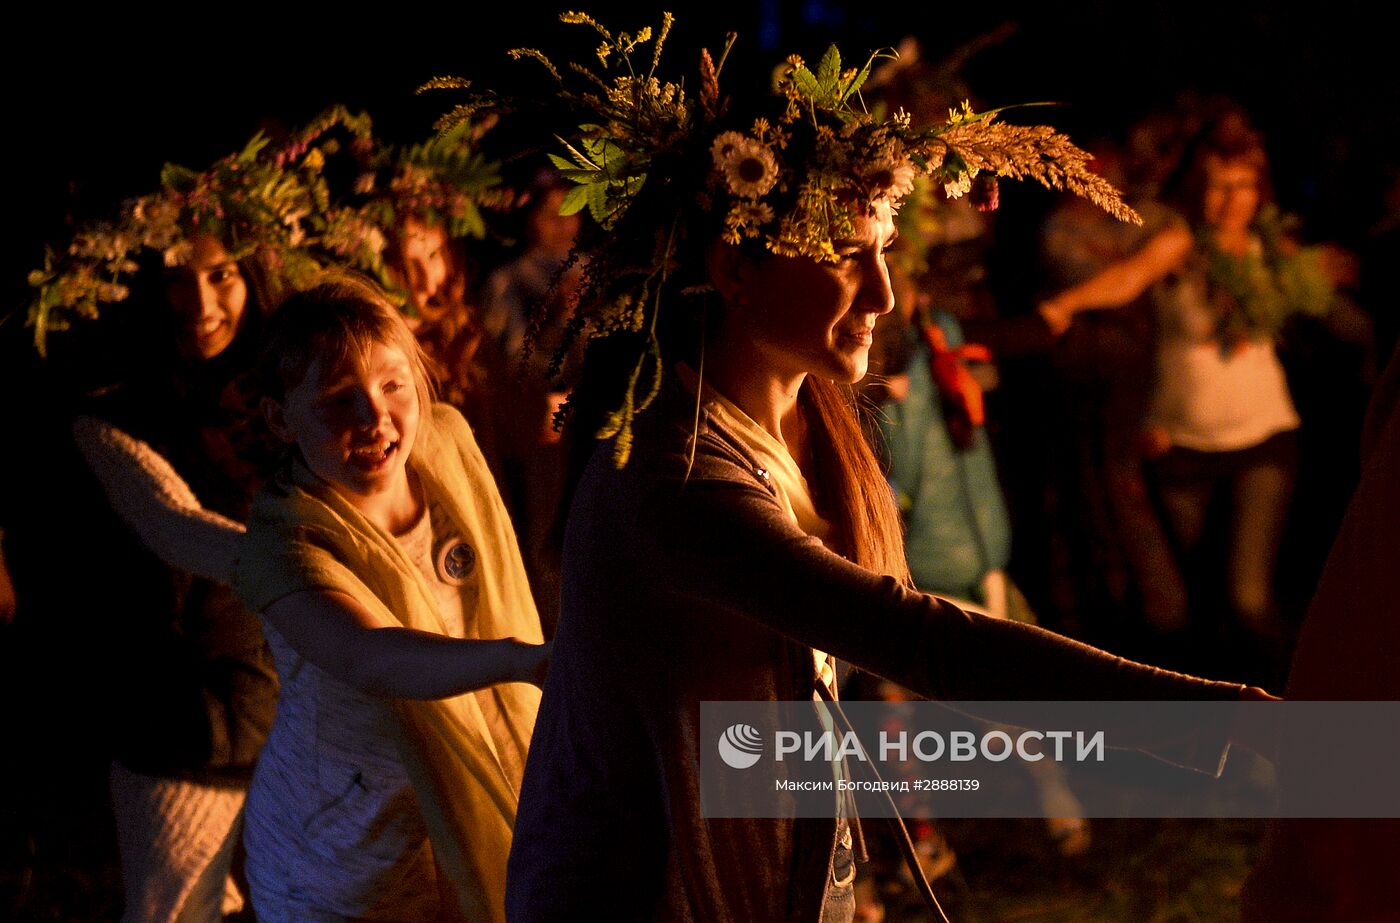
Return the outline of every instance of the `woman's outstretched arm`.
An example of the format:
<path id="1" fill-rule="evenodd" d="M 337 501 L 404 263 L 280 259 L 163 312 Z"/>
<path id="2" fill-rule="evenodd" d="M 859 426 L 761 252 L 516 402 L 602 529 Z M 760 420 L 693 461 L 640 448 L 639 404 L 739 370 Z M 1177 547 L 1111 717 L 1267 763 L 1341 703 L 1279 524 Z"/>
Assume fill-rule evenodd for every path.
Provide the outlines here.
<path id="1" fill-rule="evenodd" d="M 87 463 L 100 482 L 113 509 L 124 522 L 136 532 L 143 544 L 166 564 L 219 583 L 230 584 L 246 528 L 231 519 L 204 509 L 188 485 L 166 460 L 147 443 L 102 420 L 81 415 L 73 423 L 74 438 Z"/>
<path id="2" fill-rule="evenodd" d="M 505 682 L 541 683 L 551 646 L 526 643 L 512 638 L 491 640 L 461 639 L 403 627 L 385 627 L 353 596 L 333 590 L 307 590 L 289 594 L 263 609 L 265 619 L 304 658 L 346 684 L 371 695 L 422 700 L 446 698 Z"/>
<path id="3" fill-rule="evenodd" d="M 1148 287 L 1182 265 L 1193 246 L 1192 233 L 1183 223 L 1172 223 L 1151 238 L 1137 251 L 1125 259 L 1111 265 L 1094 276 L 1061 292 L 1041 303 L 1040 312 L 1054 328 L 1057 319 L 1067 325 L 1074 315 L 1084 310 L 1118 307 L 1128 304 L 1145 292 Z"/>
<path id="4" fill-rule="evenodd" d="M 1020 701 L 1236 701 L 1245 691 L 1241 684 L 1210 681 L 1127 660 L 1038 627 L 967 612 L 945 600 L 904 587 L 892 577 L 875 575 L 836 554 L 798 528 L 761 486 L 727 479 L 692 479 L 678 494 L 670 486 L 640 518 L 645 551 L 673 589 L 762 623 L 791 638 L 936 700 L 969 702 Z M 1231 729 L 1223 724 L 1205 730 L 1187 747 L 1150 727 L 1133 725 L 1111 728 L 1124 746 L 1140 747 L 1174 763 L 1216 773 Z M 987 712 L 979 716 L 999 721 L 1016 712 Z"/>

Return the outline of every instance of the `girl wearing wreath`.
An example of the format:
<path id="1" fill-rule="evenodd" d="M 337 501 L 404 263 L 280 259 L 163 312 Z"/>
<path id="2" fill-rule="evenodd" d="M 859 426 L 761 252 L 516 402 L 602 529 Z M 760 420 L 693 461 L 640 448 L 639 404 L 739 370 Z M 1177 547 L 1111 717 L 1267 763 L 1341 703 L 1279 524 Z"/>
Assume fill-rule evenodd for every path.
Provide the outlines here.
<path id="1" fill-rule="evenodd" d="M 111 625 L 106 656 L 118 668 L 109 680 L 114 726 L 110 782 L 128 921 L 217 920 L 243 903 L 229 876 L 240 839 L 244 795 L 276 710 L 277 676 L 256 615 L 242 605 L 226 585 L 231 532 L 247 515 L 250 500 L 270 467 L 273 448 L 260 434 L 251 374 L 271 279 L 257 247 L 238 247 L 236 240 L 267 240 L 273 229 L 251 223 L 205 221 L 169 186 L 131 210 L 155 218 L 145 224 L 150 242 L 163 244 L 163 270 L 146 265 L 135 284 L 152 302 L 148 362 L 127 360 L 124 383 L 91 399 L 74 425 L 74 437 L 116 512 L 139 538 L 115 553 L 130 557 L 123 590 L 125 615 Z M 163 516 L 161 497 L 199 498 L 199 520 L 194 529 Z M 148 467 L 130 455 L 137 444 L 160 464 Z"/>

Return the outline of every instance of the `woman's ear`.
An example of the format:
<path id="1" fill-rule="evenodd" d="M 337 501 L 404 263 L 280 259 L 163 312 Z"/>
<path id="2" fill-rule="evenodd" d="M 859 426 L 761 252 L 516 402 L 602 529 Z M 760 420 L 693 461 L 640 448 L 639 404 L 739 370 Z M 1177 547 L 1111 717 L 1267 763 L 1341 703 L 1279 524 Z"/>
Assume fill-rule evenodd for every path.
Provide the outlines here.
<path id="1" fill-rule="evenodd" d="M 710 244 L 706 252 L 706 266 L 711 281 L 726 305 L 738 305 L 744 302 L 747 283 L 747 260 L 738 248 L 717 239 Z"/>
<path id="2" fill-rule="evenodd" d="M 289 444 L 295 443 L 295 437 L 287 423 L 283 404 L 269 397 L 263 397 L 261 401 L 261 409 L 264 419 L 272 433 L 280 440 Z"/>

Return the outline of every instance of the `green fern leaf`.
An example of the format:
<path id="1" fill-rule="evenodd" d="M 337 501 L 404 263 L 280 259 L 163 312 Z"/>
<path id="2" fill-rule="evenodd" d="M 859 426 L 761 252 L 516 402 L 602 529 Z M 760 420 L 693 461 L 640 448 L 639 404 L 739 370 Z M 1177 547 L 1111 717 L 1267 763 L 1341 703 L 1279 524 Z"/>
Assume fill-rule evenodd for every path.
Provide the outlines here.
<path id="1" fill-rule="evenodd" d="M 801 94 L 809 99 L 814 99 L 820 95 L 820 85 L 815 75 L 804 66 L 800 65 L 792 69 L 789 76 Z"/>
<path id="2" fill-rule="evenodd" d="M 580 187 L 586 191 L 586 199 L 590 214 L 594 220 L 605 227 L 611 225 L 609 220 L 611 209 L 608 202 L 608 182 L 598 182 Z"/>
<path id="3" fill-rule="evenodd" d="M 569 191 L 565 196 L 561 204 L 559 212 L 561 216 L 573 215 L 583 210 L 589 203 L 589 191 L 593 184 L 578 185 Z"/>
<path id="4" fill-rule="evenodd" d="M 478 239 L 485 237 L 486 233 L 486 226 L 481 214 L 475 203 L 469 201 L 464 204 L 464 211 L 456 220 L 458 232 L 455 236 L 464 236 L 469 235 Z"/>
<path id="5" fill-rule="evenodd" d="M 821 96 L 827 98 L 835 97 L 841 68 L 841 60 L 839 51 L 836 45 L 832 43 L 827 50 L 819 63 L 816 78 Z"/>
<path id="6" fill-rule="evenodd" d="M 198 173 L 186 167 L 171 163 L 163 165 L 160 176 L 160 181 L 162 186 L 180 191 L 187 191 L 194 186 L 198 179 Z"/>

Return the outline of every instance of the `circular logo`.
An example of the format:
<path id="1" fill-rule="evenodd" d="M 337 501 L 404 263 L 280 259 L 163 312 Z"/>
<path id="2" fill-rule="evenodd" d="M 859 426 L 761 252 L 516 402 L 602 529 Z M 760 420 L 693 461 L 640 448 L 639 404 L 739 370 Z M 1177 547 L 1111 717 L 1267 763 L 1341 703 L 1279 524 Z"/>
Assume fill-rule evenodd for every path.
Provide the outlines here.
<path id="1" fill-rule="evenodd" d="M 729 727 L 721 736 L 718 743 L 719 754 L 727 766 L 736 769 L 745 769 L 751 767 L 760 759 L 763 749 L 761 736 L 755 728 L 746 724 L 736 724 Z"/>
<path id="2" fill-rule="evenodd" d="M 440 578 L 450 585 L 459 586 L 464 585 L 475 567 L 477 557 L 473 548 L 461 539 L 454 539 L 445 543 L 438 553 L 437 570 Z"/>

